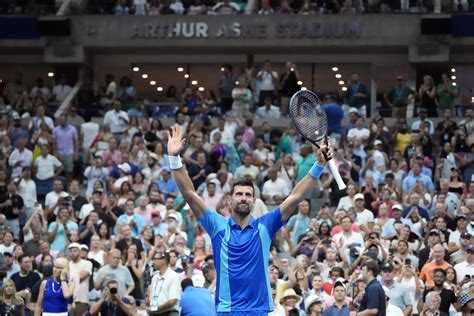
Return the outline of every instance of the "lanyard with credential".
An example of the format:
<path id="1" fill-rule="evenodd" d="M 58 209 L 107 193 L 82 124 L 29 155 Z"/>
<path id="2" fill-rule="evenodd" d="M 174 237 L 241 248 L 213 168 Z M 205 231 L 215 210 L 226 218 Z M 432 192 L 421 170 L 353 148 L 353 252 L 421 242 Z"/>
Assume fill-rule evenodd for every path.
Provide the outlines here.
<path id="1" fill-rule="evenodd" d="M 163 288 L 164 279 L 165 278 L 160 276 L 160 277 L 155 284 L 151 293 L 151 299 L 150 306 L 151 308 L 155 307 L 151 304 L 156 304 L 156 309 L 157 307 L 158 309 L 158 299 L 161 292 Z M 157 294 L 154 294 L 155 292 L 159 282 L 161 282 L 160 288 Z M 156 298 L 156 302 L 155 301 Z"/>
<path id="2" fill-rule="evenodd" d="M 396 96 L 396 100 L 399 101 L 400 101 L 404 90 L 404 86 L 400 87 L 402 88 L 400 90 L 398 86 L 394 87 L 396 88 L 396 93 L 395 91 Z"/>
<path id="3" fill-rule="evenodd" d="M 353 84 L 351 87 L 352 90 L 354 95 L 358 92 L 360 86 L 360 82 L 356 83 L 358 84 Z"/>

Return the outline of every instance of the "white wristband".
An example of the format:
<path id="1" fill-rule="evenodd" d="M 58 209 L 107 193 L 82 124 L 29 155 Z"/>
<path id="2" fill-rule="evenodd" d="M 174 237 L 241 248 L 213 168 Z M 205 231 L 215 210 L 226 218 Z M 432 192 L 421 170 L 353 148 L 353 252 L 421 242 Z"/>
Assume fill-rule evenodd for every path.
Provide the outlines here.
<path id="1" fill-rule="evenodd" d="M 177 156 L 169 156 L 168 159 L 169 157 L 170 168 L 173 170 L 179 169 L 183 167 L 182 161 L 180 156 L 179 155 Z"/>

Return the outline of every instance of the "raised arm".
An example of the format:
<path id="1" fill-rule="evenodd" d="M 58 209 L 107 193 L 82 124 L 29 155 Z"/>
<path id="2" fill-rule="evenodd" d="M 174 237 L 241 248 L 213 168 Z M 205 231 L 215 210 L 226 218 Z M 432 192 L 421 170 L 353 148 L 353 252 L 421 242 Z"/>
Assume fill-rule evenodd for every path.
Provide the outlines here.
<path id="1" fill-rule="evenodd" d="M 295 186 L 293 190 L 290 194 L 283 202 L 280 207 L 281 217 L 283 221 L 287 221 L 295 212 L 299 203 L 309 194 L 315 185 L 316 185 L 320 175 L 324 169 L 326 161 L 322 152 L 326 152 L 329 158 L 332 153 L 330 142 L 329 144 L 323 143 L 319 146 L 322 148 L 318 151 L 318 162 L 314 164 L 314 165 L 308 174 Z"/>
<path id="2" fill-rule="evenodd" d="M 175 125 L 170 127 L 171 133 L 168 132 L 168 142 L 167 146 L 171 170 L 172 170 L 172 175 L 178 187 L 184 198 L 189 205 L 197 220 L 200 220 L 203 215 L 206 208 L 204 202 L 196 191 L 192 182 L 187 172 L 183 166 L 179 153 L 184 149 L 185 140 L 182 127 L 177 125 Z"/>

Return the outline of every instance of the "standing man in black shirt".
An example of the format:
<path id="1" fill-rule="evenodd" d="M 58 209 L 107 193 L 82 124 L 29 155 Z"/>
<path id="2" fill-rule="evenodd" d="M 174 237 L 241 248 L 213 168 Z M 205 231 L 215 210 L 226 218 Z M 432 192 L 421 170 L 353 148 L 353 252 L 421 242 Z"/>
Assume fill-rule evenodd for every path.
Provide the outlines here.
<path id="1" fill-rule="evenodd" d="M 0 200 L 0 212 L 4 214 L 6 218 L 6 226 L 9 226 L 15 237 L 16 238 L 20 238 L 20 225 L 19 218 L 20 214 L 24 212 L 24 202 L 22 197 L 17 194 L 17 184 L 12 180 L 10 180 L 7 186 L 7 193 L 2 196 L 2 200 Z"/>
<path id="2" fill-rule="evenodd" d="M 285 116 L 287 115 L 289 102 L 294 93 L 300 90 L 300 86 L 297 81 L 300 81 L 300 76 L 296 66 L 297 65 L 289 61 L 286 64 L 286 72 L 280 76 L 279 85 L 279 91 L 281 94 L 281 114 Z"/>
<path id="3" fill-rule="evenodd" d="M 23 298 L 25 302 L 25 305 L 29 305 L 31 296 L 31 291 L 36 283 L 41 280 L 40 276 L 36 273 L 32 271 L 32 262 L 30 257 L 24 254 L 18 258 L 20 266 L 20 271 L 12 275 L 11 279 L 14 283 L 17 291 L 17 295 Z"/>
<path id="4" fill-rule="evenodd" d="M 423 310 L 423 305 L 426 299 L 427 294 L 434 291 L 440 295 L 441 299 L 441 303 L 439 307 L 439 311 L 449 316 L 449 310 L 452 303 L 456 310 L 458 310 L 458 302 L 456 297 L 454 291 L 445 288 L 444 283 L 446 279 L 447 274 L 445 270 L 439 268 L 434 270 L 434 287 L 429 288 L 424 291 L 423 295 L 423 299 L 419 301 L 418 310 L 421 311 Z"/>

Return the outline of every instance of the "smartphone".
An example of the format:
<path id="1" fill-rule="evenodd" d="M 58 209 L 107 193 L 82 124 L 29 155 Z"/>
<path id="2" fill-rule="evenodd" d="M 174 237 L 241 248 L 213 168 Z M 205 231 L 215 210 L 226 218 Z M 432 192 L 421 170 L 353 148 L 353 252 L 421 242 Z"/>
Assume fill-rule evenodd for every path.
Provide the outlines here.
<path id="1" fill-rule="evenodd" d="M 405 258 L 405 265 L 411 265 L 411 259 L 407 258 L 406 260 Z"/>
<path id="2" fill-rule="evenodd" d="M 330 239 L 326 239 L 322 241 L 322 244 L 326 245 L 330 245 L 331 244 L 331 240 Z"/>

